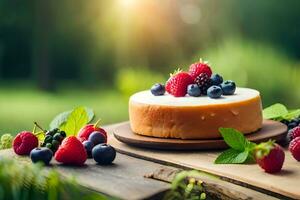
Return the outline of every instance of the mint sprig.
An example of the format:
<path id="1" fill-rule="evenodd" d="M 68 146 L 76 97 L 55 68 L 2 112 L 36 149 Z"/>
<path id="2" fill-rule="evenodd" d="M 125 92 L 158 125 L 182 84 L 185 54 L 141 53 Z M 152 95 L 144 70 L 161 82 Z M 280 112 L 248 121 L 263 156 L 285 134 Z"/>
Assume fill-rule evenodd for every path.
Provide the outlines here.
<path id="1" fill-rule="evenodd" d="M 75 108 L 75 109 L 63 112 L 54 117 L 54 118 L 51 122 L 49 126 L 50 126 L 50 130 L 52 130 L 56 128 L 58 128 L 64 123 L 65 123 L 72 112 L 78 108 Z M 88 120 L 87 124 L 88 123 L 93 120 L 94 116 L 95 116 L 93 111 L 92 109 L 87 107 L 82 107 L 81 105 L 81 108 L 84 108 L 88 116 Z"/>
<path id="2" fill-rule="evenodd" d="M 300 116 L 300 109 L 288 110 L 286 106 L 282 104 L 278 103 L 275 104 L 268 107 L 263 110 L 263 115 L 264 119 L 269 119 L 277 121 L 287 120 L 289 121 L 295 118 Z"/>
<path id="3" fill-rule="evenodd" d="M 67 135 L 67 136 L 76 135 L 81 128 L 89 122 L 89 118 L 88 113 L 85 108 L 81 106 L 76 108 L 71 112 L 67 118 L 67 120 L 60 125 L 59 128 L 61 130 L 65 131 Z"/>
<path id="4" fill-rule="evenodd" d="M 253 160 L 254 154 L 254 149 L 256 146 L 256 144 L 247 140 L 245 136 L 240 132 L 232 128 L 220 128 L 219 130 L 227 145 L 232 148 L 225 151 L 219 155 L 215 161 L 215 164 L 240 164 Z"/>

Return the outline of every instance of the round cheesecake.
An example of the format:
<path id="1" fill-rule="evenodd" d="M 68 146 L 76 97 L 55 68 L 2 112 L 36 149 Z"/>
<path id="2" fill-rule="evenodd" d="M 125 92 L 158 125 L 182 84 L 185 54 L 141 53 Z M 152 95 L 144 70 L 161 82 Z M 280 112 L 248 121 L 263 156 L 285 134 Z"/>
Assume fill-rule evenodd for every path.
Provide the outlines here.
<path id="1" fill-rule="evenodd" d="M 129 115 L 131 128 L 134 133 L 146 136 L 165 138 L 196 139 L 212 139 L 221 137 L 218 130 L 220 127 L 229 128 L 234 128 L 245 134 L 254 132 L 262 127 L 262 107 L 260 93 L 256 90 L 245 88 L 237 88 L 234 95 L 224 96 L 218 99 L 213 99 L 206 96 L 196 97 L 184 96 L 186 97 L 177 97 L 167 94 L 160 96 L 153 96 L 150 91 L 145 91 L 139 92 L 131 96 L 129 102 Z"/>

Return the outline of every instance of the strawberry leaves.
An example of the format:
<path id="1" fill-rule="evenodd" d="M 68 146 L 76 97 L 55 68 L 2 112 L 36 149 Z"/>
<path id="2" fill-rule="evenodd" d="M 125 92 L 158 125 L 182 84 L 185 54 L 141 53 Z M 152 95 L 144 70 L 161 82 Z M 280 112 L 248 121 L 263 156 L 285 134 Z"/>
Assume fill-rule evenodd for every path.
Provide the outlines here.
<path id="1" fill-rule="evenodd" d="M 225 151 L 219 155 L 215 161 L 215 164 L 240 164 L 253 160 L 253 151 L 256 145 L 255 143 L 248 141 L 242 133 L 234 129 L 230 128 L 220 128 L 219 130 L 227 145 L 232 148 Z"/>

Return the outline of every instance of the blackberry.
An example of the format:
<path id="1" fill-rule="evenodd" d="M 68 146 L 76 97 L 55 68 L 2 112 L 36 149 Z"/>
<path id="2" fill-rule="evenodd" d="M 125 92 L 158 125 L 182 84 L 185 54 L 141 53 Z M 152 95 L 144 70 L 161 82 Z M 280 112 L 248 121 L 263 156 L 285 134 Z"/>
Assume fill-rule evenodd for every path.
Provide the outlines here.
<path id="1" fill-rule="evenodd" d="M 207 95 L 207 90 L 212 84 L 212 82 L 209 76 L 205 73 L 201 73 L 195 80 L 195 82 L 199 87 L 201 91 L 201 93 Z"/>

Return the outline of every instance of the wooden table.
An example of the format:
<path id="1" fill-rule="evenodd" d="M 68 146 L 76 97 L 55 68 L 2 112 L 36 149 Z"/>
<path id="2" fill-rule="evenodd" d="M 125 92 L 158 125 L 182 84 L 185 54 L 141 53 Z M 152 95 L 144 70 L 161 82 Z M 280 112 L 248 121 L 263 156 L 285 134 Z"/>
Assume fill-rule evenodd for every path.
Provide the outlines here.
<path id="1" fill-rule="evenodd" d="M 153 153 L 151 150 L 140 149 L 128 146 L 117 141 L 112 135 L 113 131 L 119 124 L 105 126 L 109 134 L 109 141 L 118 151 L 117 157 L 112 166 L 102 166 L 96 165 L 94 161 L 90 159 L 87 162 L 87 166 L 82 168 L 76 168 L 59 165 L 54 165 L 57 170 L 67 176 L 75 176 L 78 182 L 83 186 L 91 190 L 122 199 L 161 199 L 165 193 L 170 187 L 170 183 L 175 175 L 183 169 L 193 169 L 193 165 L 189 165 L 169 159 L 166 155 L 172 153 L 161 152 L 158 151 Z M 251 183 L 245 183 L 245 181 L 234 178 L 236 177 L 231 178 L 218 173 L 203 168 L 201 178 L 204 183 L 204 187 L 209 194 L 215 197 L 222 199 L 300 199 L 300 195 L 287 194 L 284 192 L 276 192 L 272 189 L 267 189 L 258 185 L 257 187 Z M 18 157 L 9 149 L 0 152 L 0 156 L 15 158 Z M 182 158 L 179 152 L 172 152 L 173 158 Z M 202 152 L 203 155 L 211 154 L 210 156 L 220 152 Z M 185 155 L 194 153 L 185 152 Z M 202 154 L 198 152 L 198 156 Z M 300 186 L 300 178 L 298 186 Z M 258 173 L 261 170 L 257 169 Z"/>

